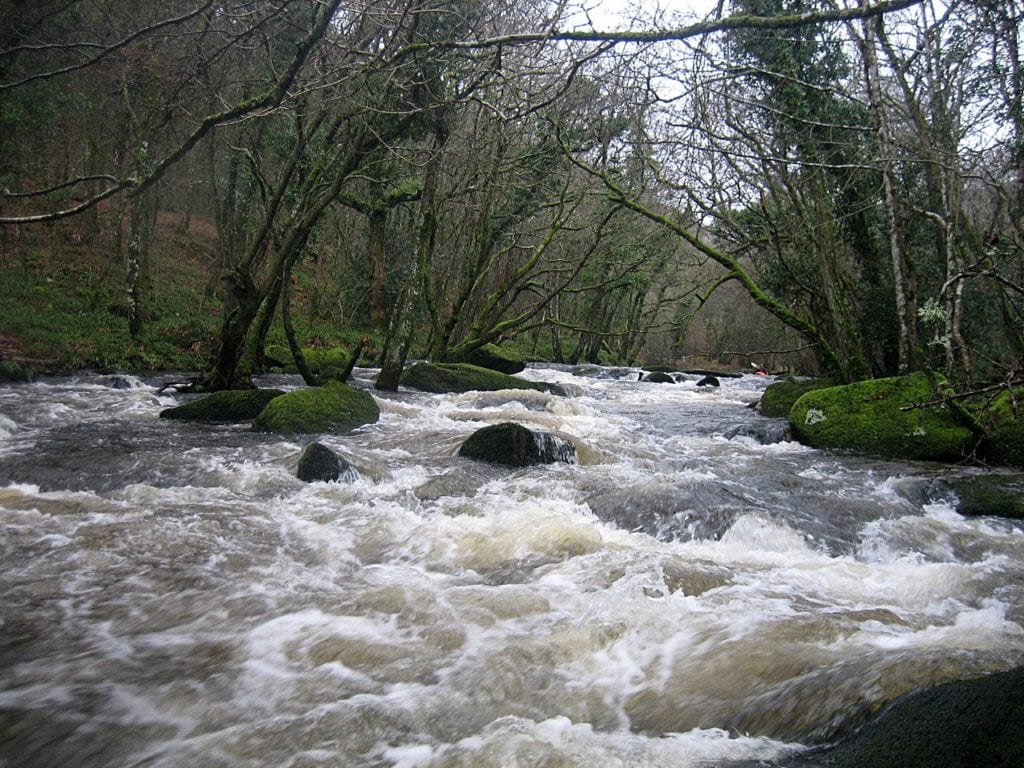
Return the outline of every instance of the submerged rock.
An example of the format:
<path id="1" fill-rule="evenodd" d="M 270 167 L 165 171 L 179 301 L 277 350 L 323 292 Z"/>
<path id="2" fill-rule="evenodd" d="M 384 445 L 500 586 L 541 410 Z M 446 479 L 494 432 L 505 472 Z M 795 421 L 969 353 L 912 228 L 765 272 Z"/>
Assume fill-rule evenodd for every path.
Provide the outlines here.
<path id="1" fill-rule="evenodd" d="M 485 427 L 473 433 L 462 445 L 459 450 L 460 456 L 477 460 L 517 467 L 556 462 L 576 463 L 576 452 L 574 446 L 548 433 L 533 431 L 516 423 L 506 422 Z"/>
<path id="2" fill-rule="evenodd" d="M 749 437 L 764 445 L 769 445 L 790 440 L 791 432 L 789 424 L 785 422 L 773 422 L 761 421 L 748 424 L 737 425 L 725 431 L 723 436 L 727 439 L 731 440 L 737 437 Z"/>
<path id="3" fill-rule="evenodd" d="M 551 387 L 543 383 L 529 381 L 496 371 L 469 364 L 446 364 L 416 363 L 408 368 L 402 375 L 401 384 L 411 388 L 434 393 L 458 393 L 472 391 L 492 391 L 504 389 L 528 389 L 542 391 L 551 391 Z"/>
<path id="4" fill-rule="evenodd" d="M 341 480 L 347 482 L 352 482 L 358 477 L 358 473 L 349 462 L 329 448 L 318 442 L 313 442 L 306 447 L 300 457 L 296 471 L 297 478 L 305 482 L 333 482 Z"/>
<path id="5" fill-rule="evenodd" d="M 346 432 L 379 420 L 379 409 L 374 399 L 369 393 L 336 381 L 328 381 L 323 386 L 303 389 L 287 393 L 271 401 L 256 418 L 253 424 L 254 430 L 281 434 L 300 433 Z"/>
<path id="6" fill-rule="evenodd" d="M 469 354 L 466 361 L 470 364 L 511 375 L 523 371 L 527 365 L 521 356 L 512 351 L 493 344 L 487 344 Z"/>
<path id="7" fill-rule="evenodd" d="M 714 376 L 710 375 L 706 375 L 696 383 L 696 387 L 705 387 L 709 386 L 714 387 L 720 387 L 720 381 Z"/>
<path id="8" fill-rule="evenodd" d="M 207 422 L 237 422 L 248 421 L 256 417 L 270 402 L 286 393 L 276 389 L 248 389 L 244 390 L 225 390 L 161 411 L 158 417 L 163 418 Z"/>
<path id="9" fill-rule="evenodd" d="M 799 398 L 790 411 L 789 418 L 795 438 L 815 448 L 851 450 L 890 458 L 914 460 L 956 461 L 966 454 L 972 444 L 972 431 L 960 423 L 955 413 L 944 406 L 922 406 L 937 399 L 931 382 L 924 374 L 917 373 L 907 376 L 872 380 L 808 392 Z"/>

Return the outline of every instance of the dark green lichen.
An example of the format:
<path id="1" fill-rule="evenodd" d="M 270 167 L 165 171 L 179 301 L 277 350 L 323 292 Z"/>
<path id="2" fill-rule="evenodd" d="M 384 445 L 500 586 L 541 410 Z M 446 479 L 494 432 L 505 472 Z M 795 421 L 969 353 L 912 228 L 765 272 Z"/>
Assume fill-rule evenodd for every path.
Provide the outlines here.
<path id="1" fill-rule="evenodd" d="M 272 389 L 229 390 L 217 392 L 163 411 L 159 414 L 160 418 L 207 422 L 241 422 L 251 420 L 264 410 L 269 403 L 284 394 L 282 390 Z"/>
<path id="2" fill-rule="evenodd" d="M 508 374 L 515 374 L 525 369 L 525 362 L 521 355 L 511 350 L 492 344 L 486 344 L 468 355 L 466 361 L 470 364 L 478 366 Z"/>
<path id="3" fill-rule="evenodd" d="M 332 433 L 347 432 L 378 420 L 379 410 L 374 399 L 369 393 L 335 381 L 329 381 L 322 386 L 298 390 L 286 394 L 272 401 L 256 418 L 253 425 L 254 430 L 281 434 L 296 433 Z"/>
<path id="4" fill-rule="evenodd" d="M 873 380 L 812 391 L 801 396 L 792 407 L 789 417 L 794 436 L 803 443 L 818 448 L 849 450 L 898 459 L 952 461 L 962 458 L 973 446 L 972 431 L 962 424 L 950 409 L 942 405 L 925 405 L 938 399 L 932 384 L 926 375 L 918 373 L 907 376 Z"/>

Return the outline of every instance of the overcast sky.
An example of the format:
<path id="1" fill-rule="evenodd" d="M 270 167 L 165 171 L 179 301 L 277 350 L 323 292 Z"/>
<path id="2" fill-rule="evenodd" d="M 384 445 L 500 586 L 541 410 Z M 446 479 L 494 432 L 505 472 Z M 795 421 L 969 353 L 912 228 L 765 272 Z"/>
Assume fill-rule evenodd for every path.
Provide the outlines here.
<path id="1" fill-rule="evenodd" d="M 716 6 L 717 0 L 579 0 L 586 11 L 586 16 L 581 12 L 579 16 L 579 26 L 586 26 L 587 15 L 596 29 L 626 29 L 632 20 L 641 18 L 649 24 L 652 16 L 657 15 L 658 26 L 671 26 L 675 23 L 691 21 L 696 17 L 702 18 Z"/>

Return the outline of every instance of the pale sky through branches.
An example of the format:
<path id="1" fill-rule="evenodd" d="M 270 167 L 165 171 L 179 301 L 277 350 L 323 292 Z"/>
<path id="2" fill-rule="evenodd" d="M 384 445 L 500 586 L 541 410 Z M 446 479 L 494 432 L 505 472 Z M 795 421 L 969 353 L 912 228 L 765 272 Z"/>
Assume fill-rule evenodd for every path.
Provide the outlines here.
<path id="1" fill-rule="evenodd" d="M 653 20 L 655 26 L 664 27 L 672 26 L 704 17 L 716 7 L 718 0 L 581 0 L 580 7 L 575 25 L 581 28 L 593 28 L 599 30 L 620 30 L 645 26 L 650 27 Z"/>

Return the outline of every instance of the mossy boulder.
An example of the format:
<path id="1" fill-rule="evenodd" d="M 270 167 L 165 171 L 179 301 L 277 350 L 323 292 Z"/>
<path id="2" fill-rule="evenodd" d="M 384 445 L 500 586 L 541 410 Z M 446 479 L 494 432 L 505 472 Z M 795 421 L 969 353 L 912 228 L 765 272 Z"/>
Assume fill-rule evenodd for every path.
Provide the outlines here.
<path id="1" fill-rule="evenodd" d="M 347 367 L 349 358 L 345 351 L 339 347 L 329 348 L 302 348 L 302 354 L 307 364 L 312 372 L 330 378 L 338 371 L 344 371 Z M 298 370 L 290 349 L 282 345 L 268 345 L 264 353 L 265 360 L 268 366 L 273 369 L 277 369 L 284 373 L 297 374 Z"/>
<path id="2" fill-rule="evenodd" d="M 794 403 L 804 394 L 811 391 L 835 386 L 833 382 L 820 379 L 811 379 L 807 380 L 785 380 L 774 382 L 767 387 L 763 393 L 758 407 L 762 415 L 775 418 L 783 418 L 787 417 Z"/>
<path id="3" fill-rule="evenodd" d="M 922 406 L 938 398 L 927 375 L 916 373 L 908 376 L 865 381 L 847 385 L 815 390 L 802 395 L 792 407 L 789 417 L 794 436 L 802 442 L 815 448 L 850 450 L 894 459 L 954 461 L 965 455 L 973 444 L 972 431 L 962 424 L 954 412 L 942 405 Z"/>
<path id="4" fill-rule="evenodd" d="M 347 432 L 378 420 L 380 412 L 375 401 L 369 393 L 335 381 L 328 381 L 322 386 L 293 391 L 271 401 L 253 422 L 254 430 L 281 434 L 302 433 Z"/>
<path id="5" fill-rule="evenodd" d="M 957 511 L 964 516 L 994 516 L 1018 519 L 1024 519 L 1024 474 L 987 473 L 983 474 L 943 479 L 940 484 L 955 494 L 957 501 Z"/>
<path id="6" fill-rule="evenodd" d="M 525 360 L 517 352 L 491 344 L 487 344 L 469 354 L 466 360 L 467 363 L 511 375 L 522 371 L 526 368 Z"/>
<path id="7" fill-rule="evenodd" d="M 541 391 L 549 391 L 549 387 L 542 383 L 529 381 L 496 371 L 465 363 L 449 364 L 416 363 L 402 373 L 401 384 L 411 388 L 434 393 L 453 393 L 473 391 L 493 391 L 505 389 L 527 389 Z"/>
<path id="8" fill-rule="evenodd" d="M 252 420 L 266 408 L 268 404 L 286 393 L 276 389 L 250 389 L 246 390 L 230 390 L 220 391 L 159 412 L 159 417 L 163 418 L 204 422 L 242 422 Z"/>
<path id="9" fill-rule="evenodd" d="M 980 406 L 972 409 L 977 411 L 977 418 L 987 434 L 982 446 L 983 458 L 990 464 L 1005 466 L 1024 466 L 1024 388 L 1017 388 L 1012 392 L 1005 389 L 994 398 L 984 400 Z"/>
<path id="10" fill-rule="evenodd" d="M 485 427 L 473 433 L 460 447 L 459 456 L 509 466 L 518 467 L 557 462 L 576 463 L 575 447 L 549 433 L 536 432 L 514 422 L 506 422 Z"/>

